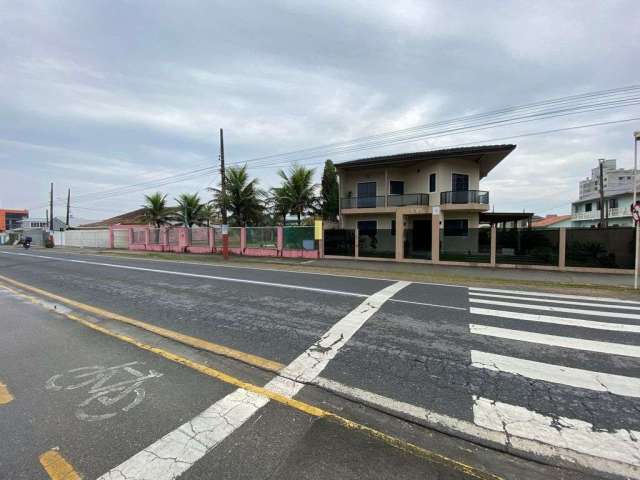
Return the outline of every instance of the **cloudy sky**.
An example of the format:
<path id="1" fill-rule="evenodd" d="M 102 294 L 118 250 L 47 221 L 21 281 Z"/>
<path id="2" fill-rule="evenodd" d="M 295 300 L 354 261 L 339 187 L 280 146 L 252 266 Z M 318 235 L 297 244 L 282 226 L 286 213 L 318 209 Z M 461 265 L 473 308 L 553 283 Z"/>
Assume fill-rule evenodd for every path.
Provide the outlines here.
<path id="1" fill-rule="evenodd" d="M 205 170 L 181 182 L 129 189 L 129 194 L 111 195 L 96 193 L 209 167 L 218 161 L 218 128 L 224 127 L 227 163 L 237 163 L 261 157 L 340 142 L 505 107 L 587 92 L 640 84 L 640 12 L 635 1 L 403 1 L 201 1 L 121 1 L 115 0 L 18 2 L 0 0 L 0 207 L 8 208 L 29 207 L 34 215 L 44 215 L 50 181 L 55 183 L 56 197 L 65 197 L 68 186 L 72 191 L 72 212 L 75 217 L 98 219 L 139 207 L 143 194 L 159 189 L 171 195 L 198 190 L 206 199 L 208 186 L 218 183 L 217 175 Z M 624 167 L 632 164 L 632 131 L 640 129 L 640 120 L 509 140 L 504 138 L 550 129 L 640 117 L 637 105 L 427 139 L 349 153 L 321 152 L 314 159 L 303 153 L 248 163 L 265 188 L 276 183 L 275 166 L 296 160 L 317 167 L 326 156 L 338 161 L 379 154 L 431 149 L 465 143 L 516 143 L 519 148 L 483 181 L 496 210 L 527 210 L 542 214 L 568 211 L 570 201 L 577 196 L 577 183 L 601 157 L 616 158 Z M 57 200 L 56 213 L 62 213 L 62 201 Z"/>

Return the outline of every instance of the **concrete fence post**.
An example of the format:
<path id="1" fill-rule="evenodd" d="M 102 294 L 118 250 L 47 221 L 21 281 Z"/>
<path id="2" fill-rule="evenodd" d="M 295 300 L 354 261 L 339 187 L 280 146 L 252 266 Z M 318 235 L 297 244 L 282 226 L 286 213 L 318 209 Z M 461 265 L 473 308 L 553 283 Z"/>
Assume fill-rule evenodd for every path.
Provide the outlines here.
<path id="1" fill-rule="evenodd" d="M 495 224 L 492 224 L 491 227 L 490 250 L 490 265 L 494 267 L 496 266 L 497 241 L 497 229 Z"/>
<path id="2" fill-rule="evenodd" d="M 560 269 L 564 269 L 566 266 L 566 228 L 560 228 L 559 233 L 559 261 L 558 265 Z"/>
<path id="3" fill-rule="evenodd" d="M 277 255 L 282 257 L 282 253 L 284 249 L 284 227 L 282 226 L 278 226 L 276 227 L 277 237 L 277 241 L 276 245 Z"/>
<path id="4" fill-rule="evenodd" d="M 188 228 L 186 227 L 180 227 L 179 234 L 179 250 L 182 252 L 186 252 L 188 247 L 190 243 L 188 237 Z"/>
<path id="5" fill-rule="evenodd" d="M 240 248 L 241 254 L 244 254 L 246 247 L 246 243 L 247 238 L 246 233 L 246 226 L 242 227 L 241 226 L 240 237 Z"/>
<path id="6" fill-rule="evenodd" d="M 128 233 L 128 249 L 130 249 L 134 242 L 133 228 L 132 227 L 128 227 L 127 231 Z"/>
<path id="7" fill-rule="evenodd" d="M 149 249 L 150 239 L 150 227 L 146 227 L 145 230 L 145 239 L 144 237 L 145 250 L 147 250 Z"/>
<path id="8" fill-rule="evenodd" d="M 432 230 L 431 253 L 432 263 L 437 264 L 440 262 L 440 214 L 432 214 Z"/>
<path id="9" fill-rule="evenodd" d="M 395 260 L 398 261 L 402 260 L 404 257 L 404 214 L 398 211 L 397 210 L 395 218 Z"/>
<path id="10" fill-rule="evenodd" d="M 359 258 L 359 231 L 357 227 L 354 230 L 354 237 L 355 235 L 354 242 L 354 256 L 355 258 Z"/>
<path id="11" fill-rule="evenodd" d="M 207 228 L 208 232 L 208 245 L 211 252 L 212 254 L 215 250 L 215 240 L 214 229 L 209 227 Z"/>

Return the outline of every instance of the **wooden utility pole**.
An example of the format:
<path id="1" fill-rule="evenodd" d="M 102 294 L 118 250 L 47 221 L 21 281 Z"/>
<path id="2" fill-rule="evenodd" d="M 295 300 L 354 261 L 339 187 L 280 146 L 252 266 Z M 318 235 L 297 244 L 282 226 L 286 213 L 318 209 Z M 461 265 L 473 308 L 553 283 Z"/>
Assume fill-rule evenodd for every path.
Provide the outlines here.
<path id="1" fill-rule="evenodd" d="M 220 128 L 220 164 L 221 186 L 221 196 L 223 201 L 221 205 L 222 224 L 225 225 L 227 224 L 227 214 L 225 202 L 226 202 L 226 183 L 225 168 L 224 149 L 223 130 L 224 129 Z"/>
<path id="2" fill-rule="evenodd" d="M 68 228 L 71 226 L 69 225 L 70 219 L 70 188 L 68 188 L 68 192 L 66 210 L 66 227 Z"/>
<path id="3" fill-rule="evenodd" d="M 604 159 L 599 159 L 599 182 L 600 204 L 600 228 L 606 228 L 607 226 L 605 222 L 605 213 L 604 190 L 604 175 L 603 171 L 604 167 Z"/>
<path id="4" fill-rule="evenodd" d="M 49 224 L 49 230 L 53 232 L 54 226 L 54 222 L 53 217 L 54 219 L 53 204 L 53 182 L 51 182 L 50 187 L 50 204 L 49 213 L 50 217 Z"/>

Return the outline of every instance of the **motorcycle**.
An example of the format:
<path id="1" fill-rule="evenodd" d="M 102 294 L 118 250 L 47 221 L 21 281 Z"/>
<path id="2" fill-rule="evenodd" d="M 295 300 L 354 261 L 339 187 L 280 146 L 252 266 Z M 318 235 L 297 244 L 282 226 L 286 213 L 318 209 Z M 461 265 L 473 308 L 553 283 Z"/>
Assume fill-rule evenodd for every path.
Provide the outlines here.
<path id="1" fill-rule="evenodd" d="M 32 237 L 28 236 L 24 239 L 23 243 L 23 247 L 26 249 L 29 249 L 33 240 L 32 241 Z"/>

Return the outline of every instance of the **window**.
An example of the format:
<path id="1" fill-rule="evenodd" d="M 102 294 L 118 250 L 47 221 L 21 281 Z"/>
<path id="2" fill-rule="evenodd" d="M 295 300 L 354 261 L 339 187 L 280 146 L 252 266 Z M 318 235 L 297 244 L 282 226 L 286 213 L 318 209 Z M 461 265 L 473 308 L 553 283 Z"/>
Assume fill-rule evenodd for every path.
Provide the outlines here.
<path id="1" fill-rule="evenodd" d="M 469 191 L 469 176 L 465 174 L 460 174 L 452 173 L 452 191 Z"/>
<path id="2" fill-rule="evenodd" d="M 397 221 L 393 220 L 391 222 L 391 235 L 394 236 L 396 235 L 396 222 Z"/>
<path id="3" fill-rule="evenodd" d="M 358 221 L 357 225 L 358 225 L 359 234 L 375 234 L 377 230 L 377 221 L 373 220 L 374 221 Z"/>
<path id="4" fill-rule="evenodd" d="M 614 208 L 618 208 L 618 199 L 613 198 L 608 200 L 608 208 L 612 209 Z"/>
<path id="5" fill-rule="evenodd" d="M 357 208 L 371 208 L 376 207 L 376 193 L 377 189 L 376 182 L 362 182 L 357 184 Z"/>
<path id="6" fill-rule="evenodd" d="M 396 181 L 392 180 L 391 182 L 390 180 L 390 194 L 393 195 L 403 195 L 404 193 L 404 181 Z"/>
<path id="7" fill-rule="evenodd" d="M 468 236 L 468 220 L 464 219 L 459 220 L 444 220 L 444 236 Z"/>
<path id="8" fill-rule="evenodd" d="M 432 173 L 429 177 L 429 192 L 431 193 L 436 192 L 437 187 L 436 180 L 436 173 Z"/>
<path id="9" fill-rule="evenodd" d="M 592 211 L 592 204 L 590 203 L 586 203 L 585 206 L 585 212 L 588 212 Z"/>

